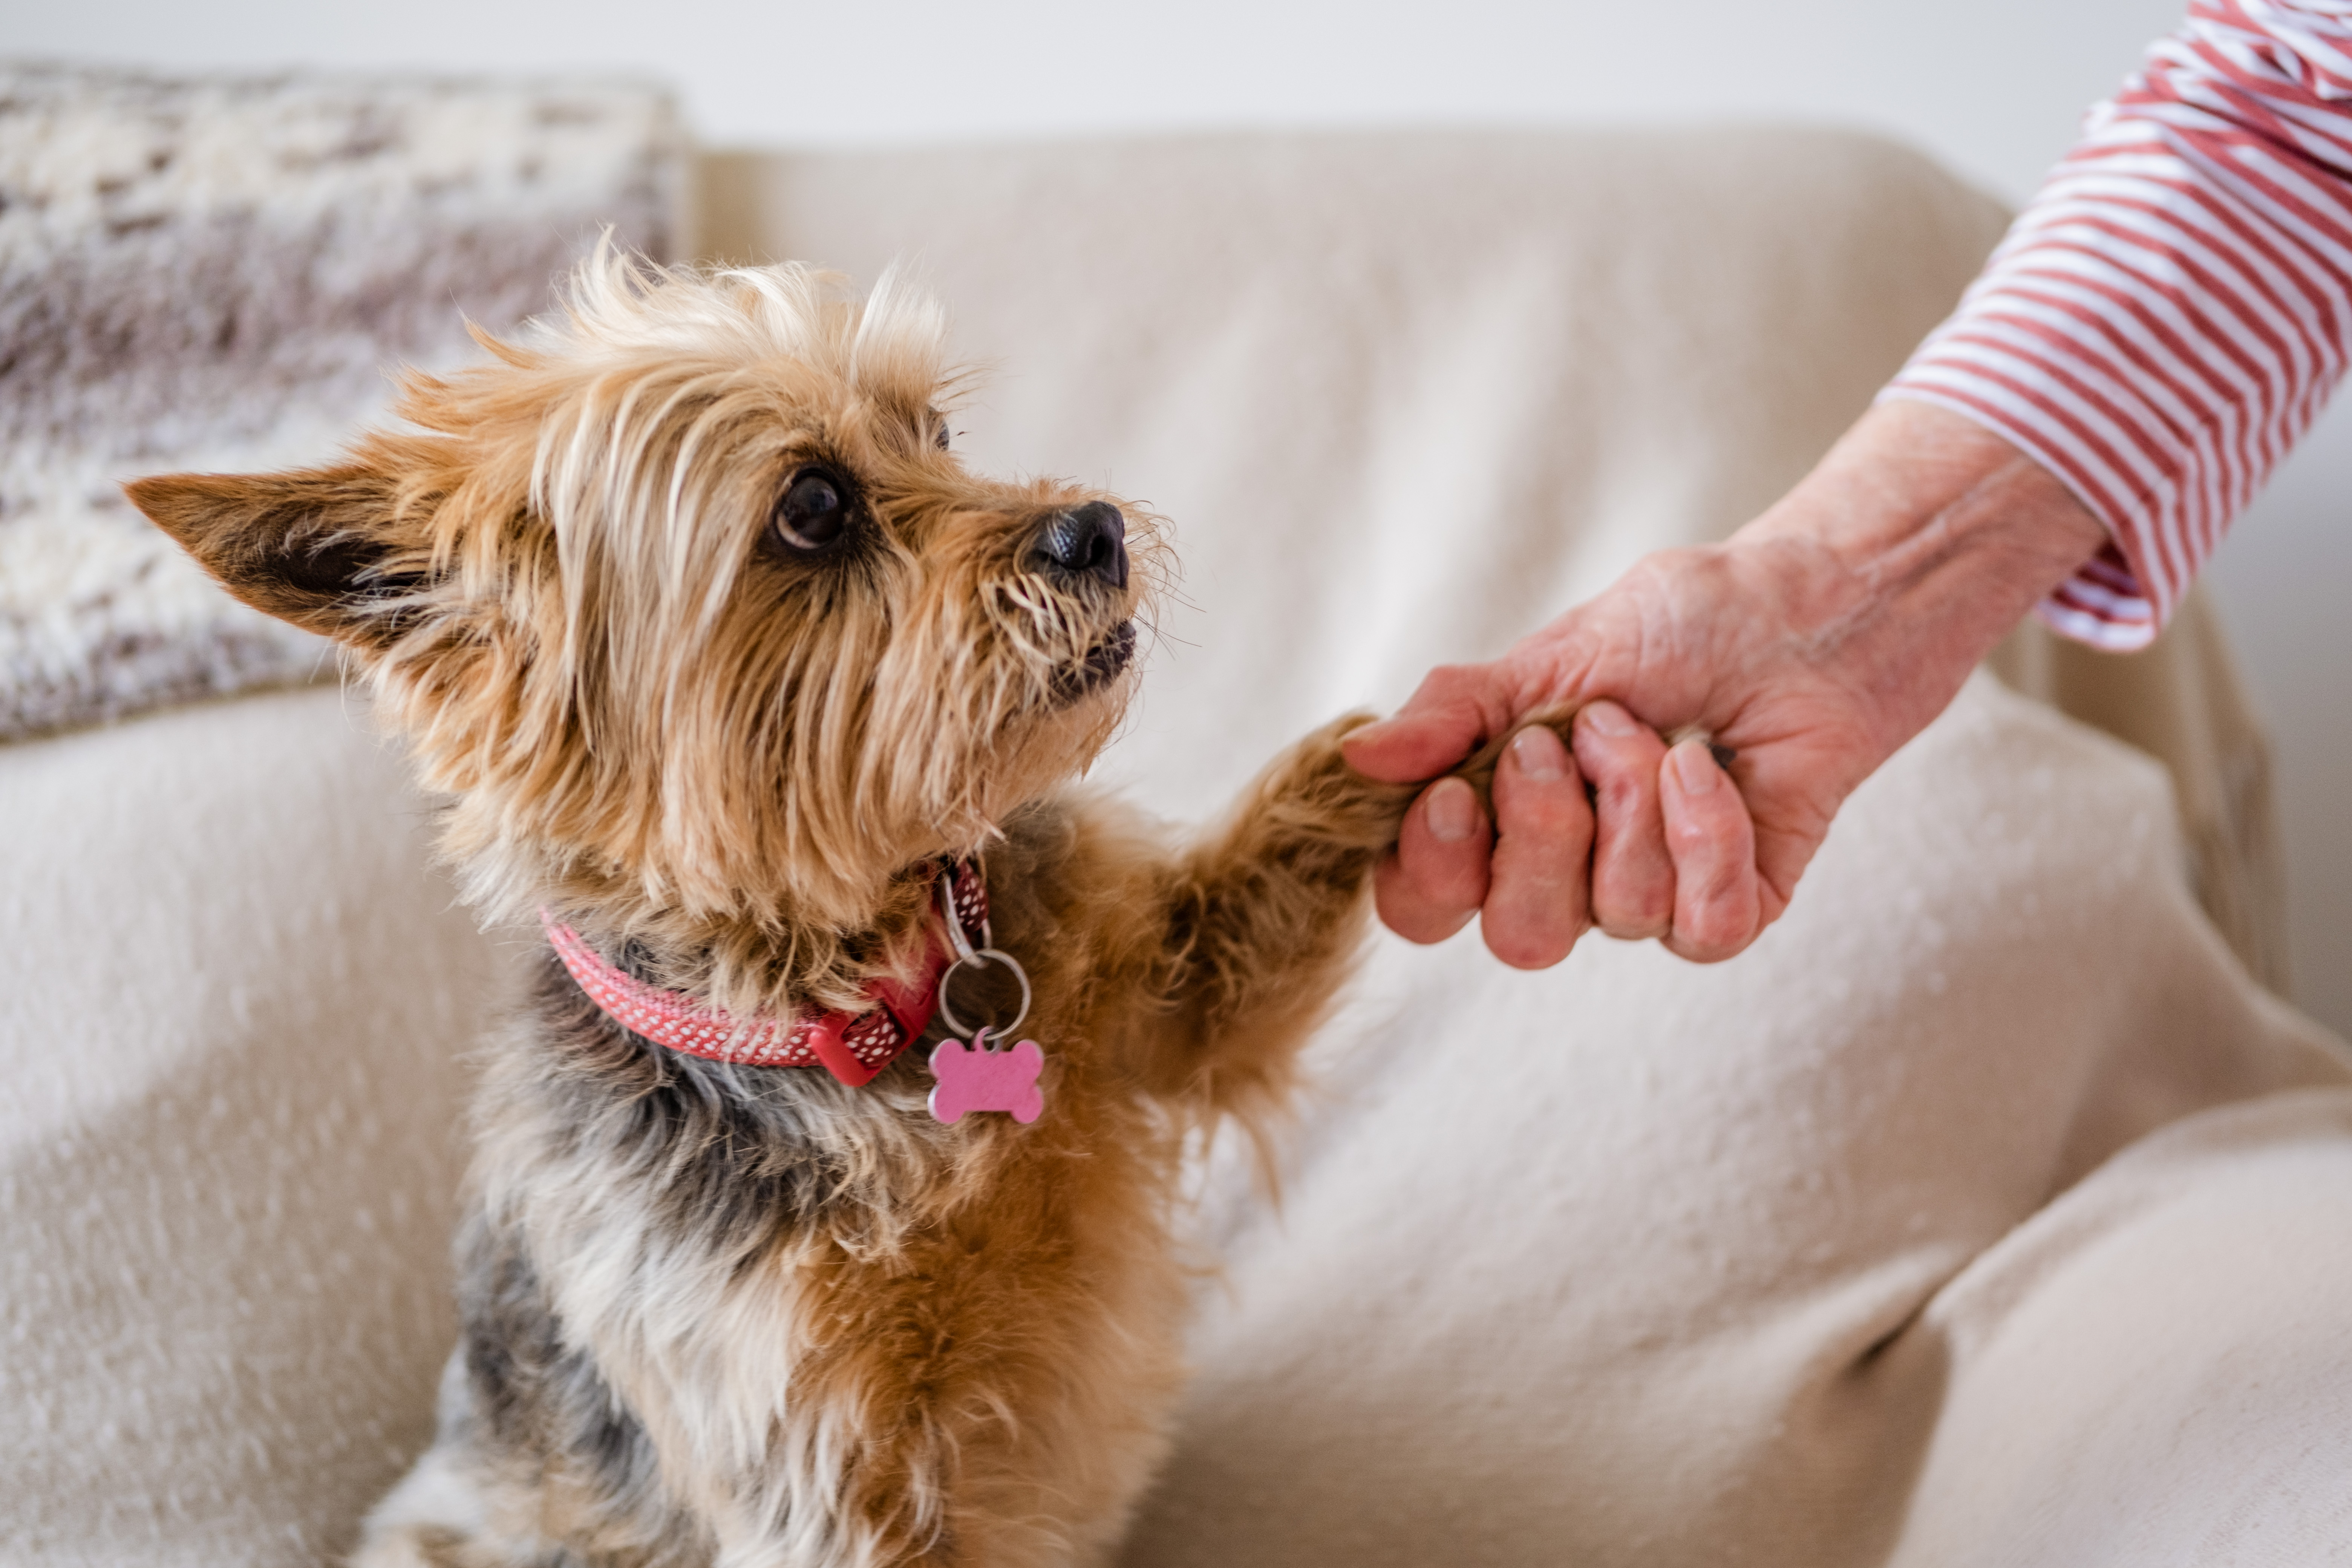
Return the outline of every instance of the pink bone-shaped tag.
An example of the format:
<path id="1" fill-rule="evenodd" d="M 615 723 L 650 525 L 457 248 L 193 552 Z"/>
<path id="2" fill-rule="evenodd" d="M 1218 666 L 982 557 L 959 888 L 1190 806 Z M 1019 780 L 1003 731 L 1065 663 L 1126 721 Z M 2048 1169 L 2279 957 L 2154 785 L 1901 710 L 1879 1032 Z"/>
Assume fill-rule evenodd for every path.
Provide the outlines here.
<path id="1" fill-rule="evenodd" d="M 1037 1081 L 1045 1059 L 1042 1048 L 1034 1040 L 1024 1040 L 1007 1049 L 978 1048 L 950 1037 L 939 1043 L 930 1056 L 930 1067 L 938 1081 L 929 1097 L 931 1113 L 942 1123 L 953 1124 L 968 1111 L 1004 1111 L 1023 1124 L 1034 1122 L 1043 1113 L 1043 1094 Z M 982 1030 L 974 1043 L 984 1044 L 987 1031 Z"/>

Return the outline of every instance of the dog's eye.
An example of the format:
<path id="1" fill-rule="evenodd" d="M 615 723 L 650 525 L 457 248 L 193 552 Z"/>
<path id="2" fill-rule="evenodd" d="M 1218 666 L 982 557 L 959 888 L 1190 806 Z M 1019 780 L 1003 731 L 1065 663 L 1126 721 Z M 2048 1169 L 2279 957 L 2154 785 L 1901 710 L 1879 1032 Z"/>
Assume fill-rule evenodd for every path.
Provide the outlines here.
<path id="1" fill-rule="evenodd" d="M 934 437 L 934 443 L 939 449 L 946 450 L 950 447 L 950 433 L 943 420 L 938 426 Z"/>
<path id="2" fill-rule="evenodd" d="M 795 477 L 777 506 L 772 527 L 780 540 L 793 550 L 807 553 L 824 550 L 842 537 L 850 521 L 850 504 L 845 483 L 836 475 L 823 468 L 811 468 Z"/>

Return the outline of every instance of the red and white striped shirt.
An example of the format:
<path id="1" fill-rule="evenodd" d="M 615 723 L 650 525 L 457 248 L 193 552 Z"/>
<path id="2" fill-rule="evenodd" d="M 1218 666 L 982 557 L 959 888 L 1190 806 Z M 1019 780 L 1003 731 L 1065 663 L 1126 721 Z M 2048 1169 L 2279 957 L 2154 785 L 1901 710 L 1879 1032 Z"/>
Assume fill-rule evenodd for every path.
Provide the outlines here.
<path id="1" fill-rule="evenodd" d="M 1955 315 L 1929 337 L 1882 395 L 1930 401 L 1987 426 L 2052 469 L 2108 527 L 2110 546 L 2043 602 L 2042 616 L 2066 636 L 2111 649 L 2132 649 L 2150 641 L 2235 517 L 2324 405 L 2352 357 L 2352 0 L 2196 0 L 2182 28 L 2152 47 L 2144 68 L 2087 118 L 2084 137 L 2021 214 Z"/>

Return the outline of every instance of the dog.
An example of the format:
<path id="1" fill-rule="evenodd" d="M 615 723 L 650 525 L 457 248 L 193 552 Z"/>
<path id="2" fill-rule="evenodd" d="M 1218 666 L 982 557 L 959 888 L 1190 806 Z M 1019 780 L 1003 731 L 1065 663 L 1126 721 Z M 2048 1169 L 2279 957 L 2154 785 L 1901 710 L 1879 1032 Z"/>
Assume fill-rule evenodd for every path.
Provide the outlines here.
<path id="1" fill-rule="evenodd" d="M 1225 1115 L 1265 1128 L 1367 931 L 1369 879 L 1414 791 L 1358 776 L 1340 759 L 1343 718 L 1274 761 L 1215 830 L 1187 845 L 1077 781 L 1116 728 L 1135 688 L 1138 633 L 1171 569 L 1162 524 L 1133 505 L 1068 484 L 981 479 L 950 448 L 940 310 L 888 278 L 861 302 L 806 267 L 674 270 L 602 251 L 572 278 L 562 308 L 467 372 L 403 377 L 399 428 L 364 434 L 338 464 L 269 476 L 161 476 L 128 485 L 130 498 L 244 603 L 337 640 L 441 797 L 440 845 L 484 917 L 545 931 L 530 1003 L 485 1044 L 458 1266 L 462 1338 L 442 1381 L 436 1441 L 364 1525 L 364 1568 L 635 1568 L 1098 1562 L 1167 1447 L 1188 1275 L 1171 1231 L 1186 1140 Z"/>

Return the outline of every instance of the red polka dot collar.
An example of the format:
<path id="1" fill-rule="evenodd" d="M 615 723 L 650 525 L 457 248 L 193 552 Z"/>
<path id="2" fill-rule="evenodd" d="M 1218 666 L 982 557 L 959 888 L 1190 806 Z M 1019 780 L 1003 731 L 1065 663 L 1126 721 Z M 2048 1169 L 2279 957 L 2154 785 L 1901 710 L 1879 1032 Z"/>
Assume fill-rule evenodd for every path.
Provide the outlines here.
<path id="1" fill-rule="evenodd" d="M 870 1080 L 920 1037 L 935 1012 L 940 977 L 955 959 L 955 948 L 941 921 L 933 923 L 925 957 L 916 974 L 905 981 L 877 979 L 866 988 L 873 1007 L 860 1014 L 836 1010 L 814 1018 L 782 1020 L 761 1016 L 744 1023 L 679 993 L 663 990 L 634 978 L 604 958 L 569 928 L 542 910 L 543 926 L 555 952 L 576 984 L 609 1017 L 635 1035 L 683 1053 L 721 1062 L 764 1067 L 824 1067 L 842 1082 L 855 1088 Z M 965 861 L 941 865 L 956 921 L 969 945 L 988 946 L 987 895 L 977 868 Z"/>

